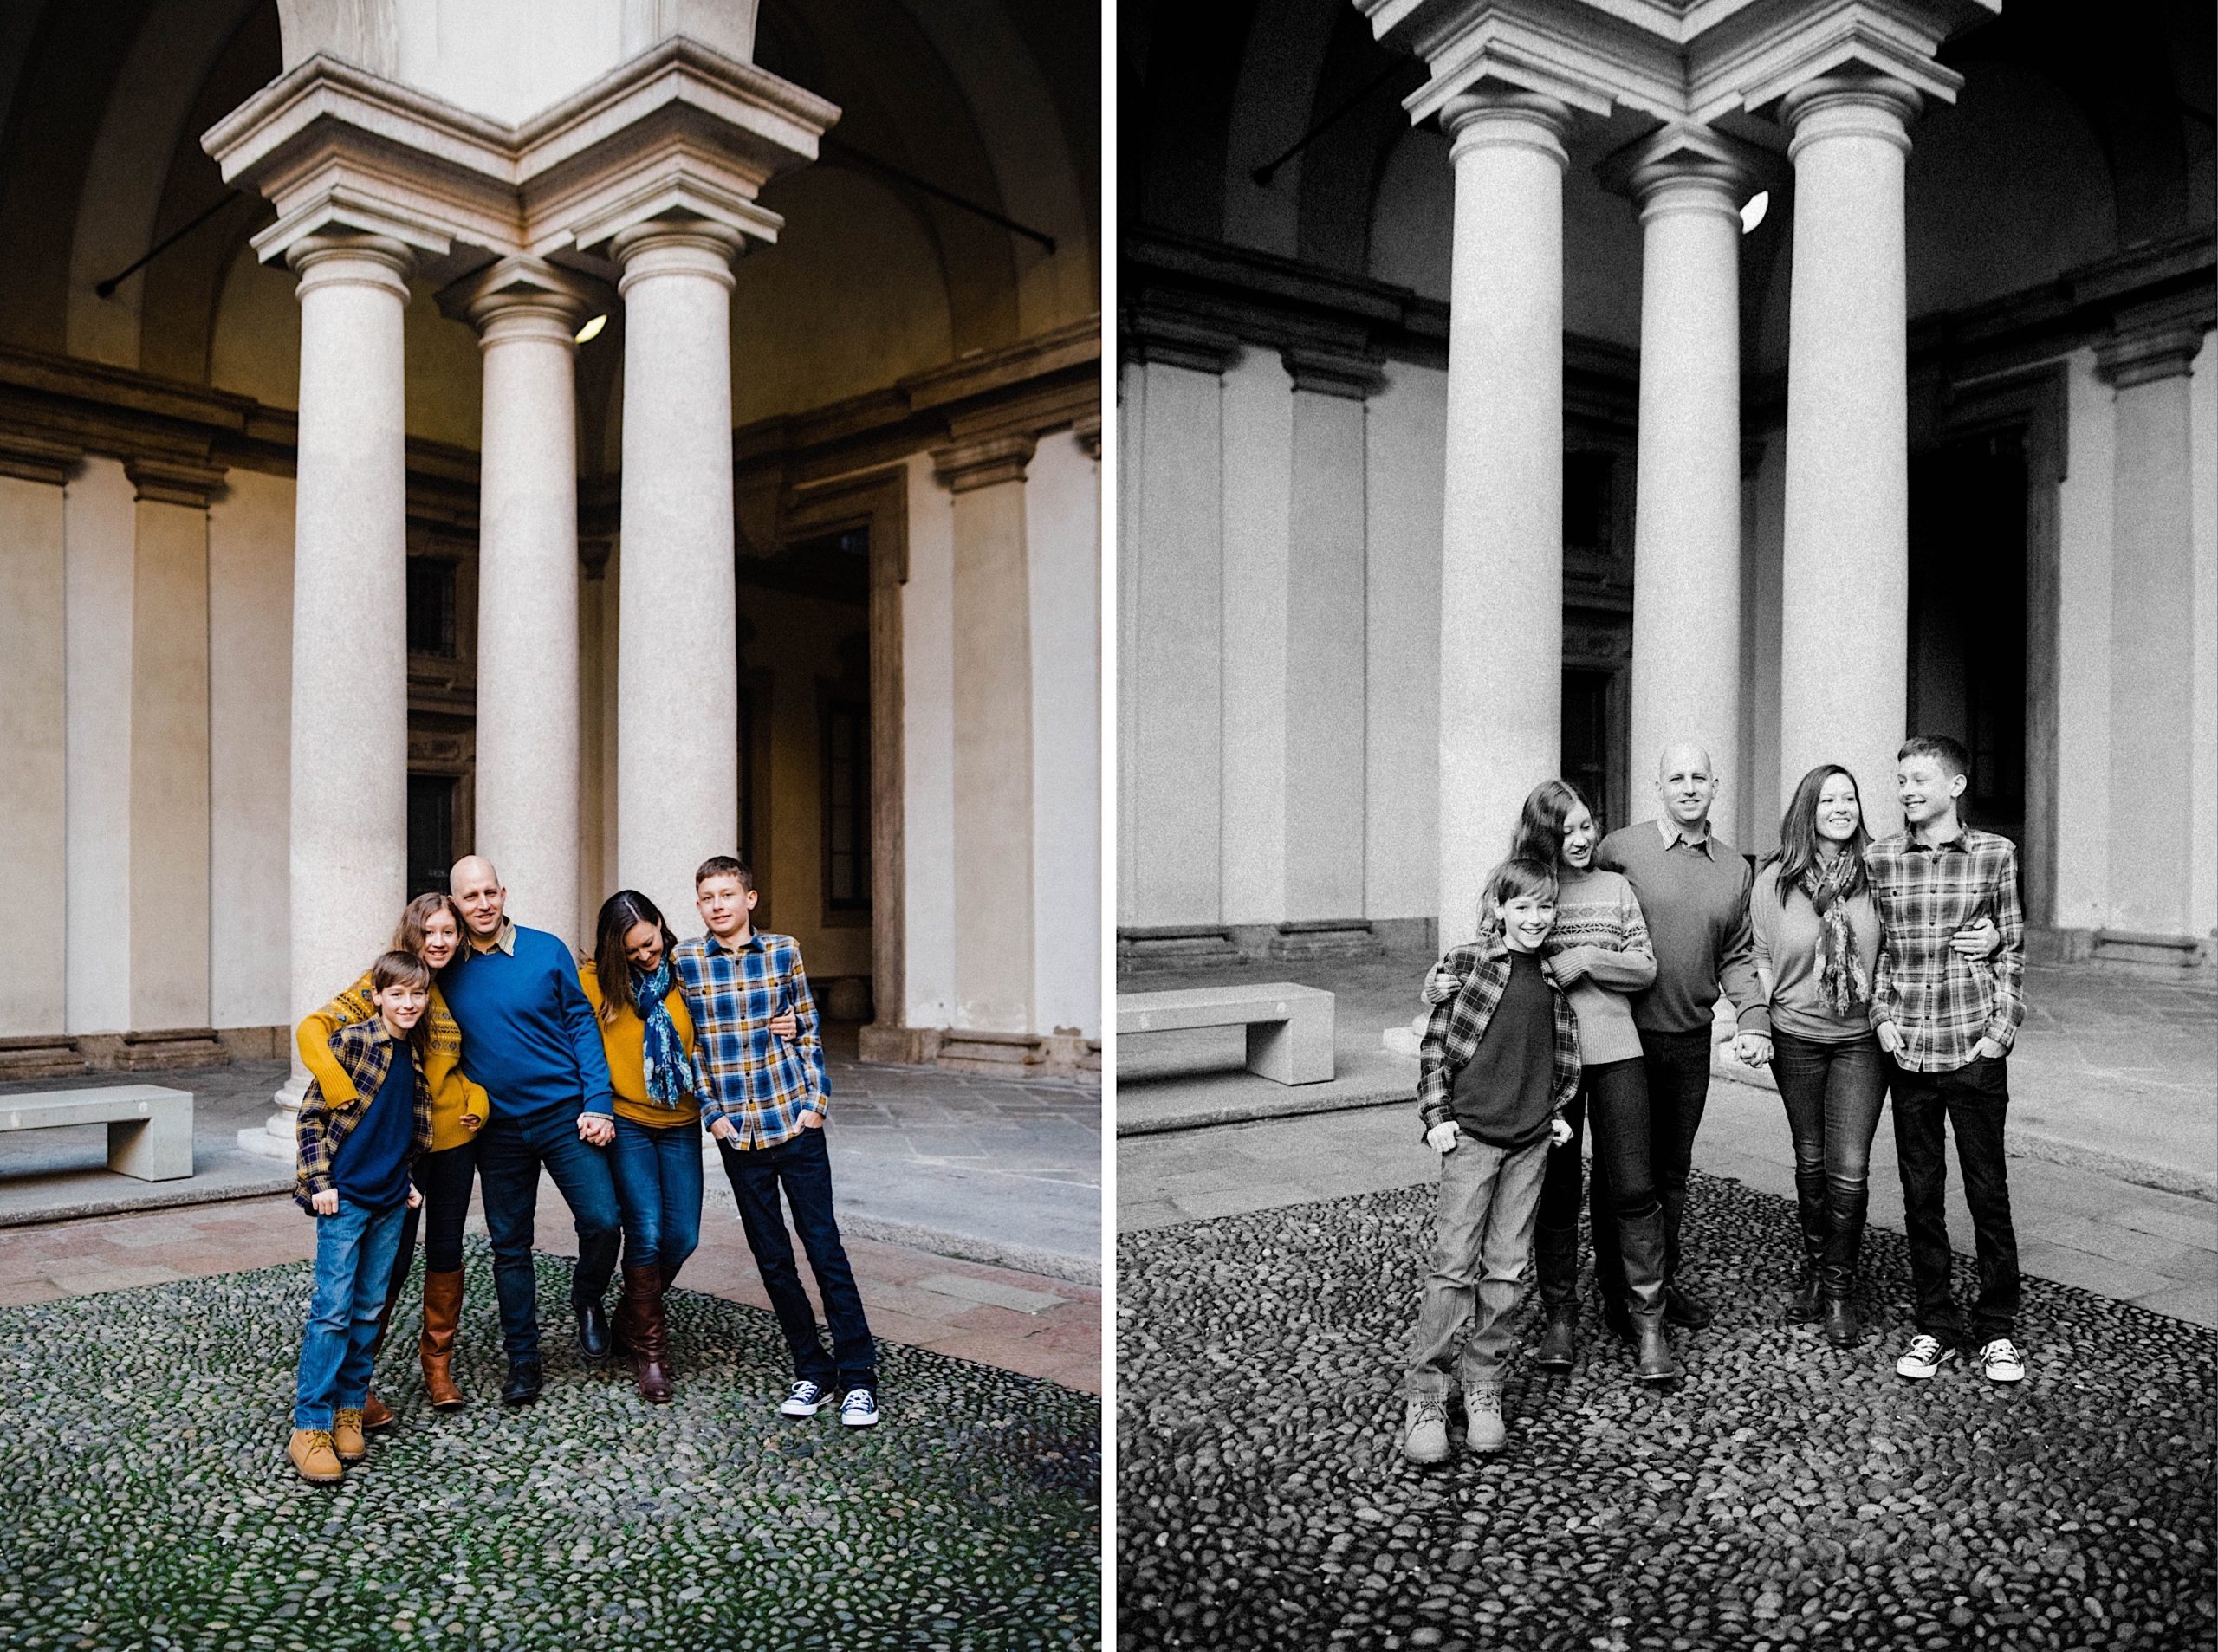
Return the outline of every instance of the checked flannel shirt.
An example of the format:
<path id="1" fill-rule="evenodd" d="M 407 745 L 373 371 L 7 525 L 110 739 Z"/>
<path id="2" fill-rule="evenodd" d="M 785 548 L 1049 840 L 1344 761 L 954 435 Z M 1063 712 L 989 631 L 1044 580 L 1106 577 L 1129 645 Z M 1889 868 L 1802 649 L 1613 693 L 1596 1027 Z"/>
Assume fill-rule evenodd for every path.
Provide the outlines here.
<path id="1" fill-rule="evenodd" d="M 1970 1063 L 1980 1038 L 1991 1038 L 2007 1053 L 2023 1019 L 2024 925 L 2019 897 L 2014 845 L 2000 835 L 1965 828 L 1954 839 L 1928 846 L 1904 832 L 1871 842 L 1864 853 L 1871 886 L 1883 921 L 1883 943 L 1875 971 L 1871 1025 L 1892 1021 L 1905 1040 L 1897 1063 L 1908 1072 L 1949 1072 Z M 1949 945 L 1955 932 L 1983 916 L 1991 918 L 2000 934 L 2000 947 L 1985 960 L 1962 957 Z"/>
<path id="2" fill-rule="evenodd" d="M 1432 1007 L 1419 1046 L 1421 1067 L 1417 1097 L 1424 1130 L 1454 1117 L 1452 1087 L 1455 1075 L 1471 1060 L 1501 1000 L 1510 975 L 1510 956 L 1507 944 L 1497 939 L 1452 948 L 1435 969 L 1462 980 L 1462 989 Z M 1540 969 L 1550 988 L 1554 1014 L 1553 1111 L 1558 1118 L 1577 1092 L 1581 1069 L 1575 1013 L 1545 957 Z"/>
<path id="3" fill-rule="evenodd" d="M 342 1143 L 366 1116 L 386 1079 L 397 1051 L 411 1061 L 413 1071 L 414 1123 L 409 1156 L 411 1160 L 431 1150 L 432 1137 L 431 1093 L 421 1063 L 404 1040 L 390 1040 L 379 1020 L 343 1025 L 332 1033 L 328 1043 L 340 1067 L 356 1088 L 352 1100 L 336 1105 L 328 1101 L 319 1082 L 311 1082 L 302 1101 L 296 1128 L 295 1204 L 313 1215 L 312 1195 L 334 1187 L 331 1167 Z"/>
<path id="4" fill-rule="evenodd" d="M 697 1033 L 697 1059 L 710 1080 L 702 1099 L 702 1124 L 711 1128 L 718 1115 L 730 1118 L 740 1134 L 733 1145 L 748 1149 L 775 1147 L 800 1130 L 799 1116 L 807 1110 L 824 1113 L 828 1090 L 817 1015 L 797 943 L 791 936 L 754 931 L 730 949 L 712 935 L 682 941 L 671 956 Z M 792 1010 L 798 1022 L 794 1039 L 774 1038 L 768 1022 L 783 1010 Z"/>

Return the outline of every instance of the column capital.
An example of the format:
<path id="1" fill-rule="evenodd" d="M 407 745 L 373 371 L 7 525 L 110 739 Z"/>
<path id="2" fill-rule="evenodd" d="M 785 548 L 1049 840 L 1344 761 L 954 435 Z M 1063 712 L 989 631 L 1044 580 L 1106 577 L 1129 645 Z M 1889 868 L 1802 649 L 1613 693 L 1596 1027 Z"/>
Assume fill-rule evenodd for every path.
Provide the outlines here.
<path id="1" fill-rule="evenodd" d="M 480 332 L 482 344 L 489 346 L 504 338 L 537 336 L 567 343 L 597 301 L 590 282 L 542 260 L 513 255 L 438 293 L 440 310 L 451 318 L 467 321 Z"/>
<path id="2" fill-rule="evenodd" d="M 195 459 L 165 457 L 143 457 L 126 459 L 124 469 L 139 501 L 173 504 L 205 510 L 214 493 L 224 486 L 228 468 Z"/>
<path id="3" fill-rule="evenodd" d="M 745 236 L 734 226 L 705 217 L 686 215 L 657 217 L 627 227 L 612 238 L 610 250 L 623 269 L 617 286 L 619 295 L 627 294 L 636 281 L 662 275 L 689 275 L 715 280 L 729 289 L 736 285 L 730 267 L 745 246 Z"/>
<path id="4" fill-rule="evenodd" d="M 1644 219 L 1672 211 L 1724 211 L 1737 217 L 1740 204 L 1759 190 L 1780 188 L 1788 180 L 1788 168 L 1774 154 L 1697 122 L 1674 122 L 1607 157 L 1595 170 L 1605 188 L 1631 197 Z"/>
<path id="5" fill-rule="evenodd" d="M 1118 345 L 1125 358 L 1145 363 L 1159 363 L 1221 376 L 1240 358 L 1241 340 L 1203 321 L 1142 304 L 1125 312 L 1117 330 Z"/>
<path id="6" fill-rule="evenodd" d="M 2116 333 L 2095 344 L 2097 374 L 2117 390 L 2189 374 L 2202 347 L 2202 335 L 2214 325 L 2211 318 L 2173 317 L 2135 325 L 2122 319 Z"/>
<path id="7" fill-rule="evenodd" d="M 1308 345 L 1292 345 L 1281 350 L 1281 362 L 1293 381 L 1292 389 L 1363 402 L 1384 385 L 1384 377 L 1380 358 Z"/>
<path id="8" fill-rule="evenodd" d="M 325 286 L 364 285 L 386 290 L 405 304 L 409 296 L 408 278 L 415 268 L 416 254 L 413 249 L 390 236 L 366 235 L 308 236 L 291 242 L 285 249 L 284 260 L 295 272 L 301 295 Z"/>
<path id="9" fill-rule="evenodd" d="M 1479 148 L 1501 146 L 1530 147 L 1550 157 L 1560 169 L 1568 164 L 1564 141 L 1574 116 L 1572 107 L 1558 100 L 1537 93 L 1491 87 L 1460 93 L 1443 104 L 1437 118 L 1451 141 L 1451 160 Z"/>
<path id="10" fill-rule="evenodd" d="M 1037 443 L 1033 434 L 1003 433 L 975 437 L 932 450 L 936 476 L 957 495 L 1005 483 L 1023 481 Z"/>
<path id="11" fill-rule="evenodd" d="M 1855 135 L 1880 139 L 1907 153 L 1910 146 L 1907 129 L 1923 110 L 1922 92 L 1903 81 L 1876 75 L 1826 75 L 1802 83 L 1786 94 L 1780 104 L 1780 118 L 1791 133 L 1787 153 L 1793 161 L 1809 143 L 1826 137 Z"/>
<path id="12" fill-rule="evenodd" d="M 1102 454 L 1102 418 L 1098 410 L 1077 420 L 1073 426 L 1073 431 L 1082 450 L 1092 459 L 1099 463 Z"/>
<path id="13" fill-rule="evenodd" d="M 83 457 L 82 447 L 15 431 L 0 430 L 0 476 L 59 486 L 66 483 L 72 471 Z"/>

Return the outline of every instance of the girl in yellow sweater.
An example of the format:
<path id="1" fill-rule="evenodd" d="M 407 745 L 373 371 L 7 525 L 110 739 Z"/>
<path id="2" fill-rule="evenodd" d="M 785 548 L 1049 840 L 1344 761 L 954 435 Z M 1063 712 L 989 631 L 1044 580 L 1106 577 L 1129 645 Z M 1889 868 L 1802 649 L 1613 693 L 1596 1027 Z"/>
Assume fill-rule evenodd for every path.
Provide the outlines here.
<path id="1" fill-rule="evenodd" d="M 393 936 L 392 948 L 418 956 L 435 974 L 423 1025 L 428 1029 L 425 1072 L 432 1098 L 432 1150 L 416 1160 L 412 1174 L 424 1197 L 421 1216 L 425 1256 L 423 1322 L 418 1348 L 427 1395 L 436 1409 L 456 1409 L 465 1403 L 451 1376 L 451 1357 L 463 1296 L 462 1239 L 476 1165 L 475 1134 L 488 1115 L 485 1092 L 468 1079 L 460 1068 L 461 1033 L 436 983 L 436 972 L 453 957 L 464 934 L 461 913 L 449 895 L 428 892 L 409 902 Z M 368 972 L 351 987 L 301 1022 L 295 1038 L 304 1064 L 334 1105 L 352 1103 L 354 1086 L 331 1052 L 328 1040 L 341 1026 L 376 1019 Z M 419 1212 L 409 1210 L 386 1294 L 385 1318 L 389 1318 L 412 1265 Z M 372 1393 L 364 1405 L 364 1428 L 372 1430 L 392 1425 L 394 1415 Z"/>

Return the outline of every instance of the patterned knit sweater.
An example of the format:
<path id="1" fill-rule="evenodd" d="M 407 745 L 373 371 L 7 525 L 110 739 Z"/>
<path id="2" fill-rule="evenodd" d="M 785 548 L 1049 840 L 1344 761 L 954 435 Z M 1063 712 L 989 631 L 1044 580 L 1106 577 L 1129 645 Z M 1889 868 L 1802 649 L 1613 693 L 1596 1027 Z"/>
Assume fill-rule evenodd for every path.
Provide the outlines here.
<path id="1" fill-rule="evenodd" d="M 1631 1011 L 1629 994 L 1648 987 L 1655 978 L 1657 963 L 1638 902 L 1629 882 L 1618 873 L 1599 870 L 1562 877 L 1558 893 L 1556 924 L 1544 948 L 1578 1017 L 1582 1066 L 1589 1067 L 1642 1056 L 1642 1047 Z"/>

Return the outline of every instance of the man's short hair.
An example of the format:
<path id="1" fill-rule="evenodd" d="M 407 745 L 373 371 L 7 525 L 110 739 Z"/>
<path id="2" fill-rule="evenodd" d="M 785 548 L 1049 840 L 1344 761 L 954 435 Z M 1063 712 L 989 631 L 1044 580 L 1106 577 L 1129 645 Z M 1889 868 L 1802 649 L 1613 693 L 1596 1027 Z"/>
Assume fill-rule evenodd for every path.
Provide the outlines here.
<path id="1" fill-rule="evenodd" d="M 713 856 L 703 863 L 697 871 L 695 878 L 697 892 L 702 884 L 712 877 L 730 876 L 737 878 L 743 891 L 753 893 L 756 887 L 751 869 L 743 862 L 733 856 Z"/>
<path id="2" fill-rule="evenodd" d="M 1897 763 L 1905 762 L 1915 757 L 1930 758 L 1937 761 L 1949 777 L 1968 775 L 1970 765 L 1969 754 L 1962 743 L 1949 735 L 1919 735 L 1910 737 L 1897 751 Z"/>

